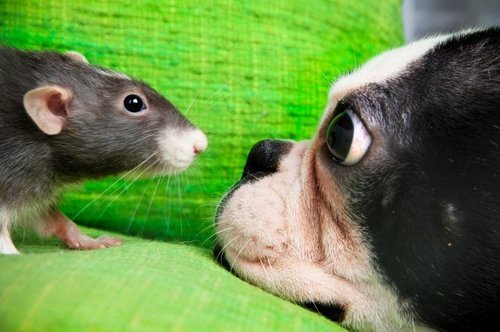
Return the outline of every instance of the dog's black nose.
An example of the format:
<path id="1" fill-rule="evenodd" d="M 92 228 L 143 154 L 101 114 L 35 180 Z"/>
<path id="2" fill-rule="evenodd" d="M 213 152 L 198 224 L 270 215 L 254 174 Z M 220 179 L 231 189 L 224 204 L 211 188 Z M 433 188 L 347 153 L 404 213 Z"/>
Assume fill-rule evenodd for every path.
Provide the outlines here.
<path id="1" fill-rule="evenodd" d="M 243 173 L 243 177 L 247 177 L 249 175 L 265 175 L 276 172 L 281 158 L 284 155 L 291 149 L 293 143 L 279 140 L 264 140 L 255 144 L 251 149 L 247 158 L 247 161 Z"/>
<path id="2" fill-rule="evenodd" d="M 228 261 L 227 261 L 220 245 L 217 242 L 213 250 L 213 254 L 216 261 L 222 266 L 229 271 L 230 269 L 230 265 Z"/>

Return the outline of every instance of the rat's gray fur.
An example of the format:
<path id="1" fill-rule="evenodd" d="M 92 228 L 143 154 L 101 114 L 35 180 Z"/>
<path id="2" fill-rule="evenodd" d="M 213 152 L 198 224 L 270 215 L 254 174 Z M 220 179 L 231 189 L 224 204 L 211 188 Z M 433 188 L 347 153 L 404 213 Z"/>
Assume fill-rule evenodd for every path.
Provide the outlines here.
<path id="1" fill-rule="evenodd" d="M 191 130 L 196 128 L 178 112 L 173 105 L 146 84 L 99 67 L 92 66 L 71 56 L 49 51 L 39 52 L 22 51 L 0 46 L 0 230 L 5 229 L 15 216 L 26 210 L 32 210 L 37 216 L 54 207 L 57 194 L 64 185 L 90 178 L 96 178 L 124 172 L 140 165 L 144 168 L 153 164 L 158 164 L 157 171 L 162 168 L 157 139 L 160 132 L 171 128 Z M 71 99 L 62 131 L 56 135 L 48 135 L 42 132 L 25 110 L 22 99 L 28 91 L 47 85 L 55 85 L 70 91 Z M 149 113 L 145 116 L 135 116 L 127 113 L 123 105 L 123 98 L 129 94 L 139 94 L 145 99 Z"/>
<path id="2" fill-rule="evenodd" d="M 159 130 L 171 124 L 176 127 L 193 127 L 170 103 L 143 82 L 132 80 L 120 75 L 115 75 L 107 70 L 76 61 L 67 56 L 54 52 L 31 52 L 21 51 L 10 48 L 0 48 L 0 205 L 14 207 L 20 204 L 26 204 L 48 198 L 62 184 L 119 173 L 133 168 L 153 154 L 157 148 L 155 137 Z M 71 108 L 64 129 L 59 135 L 51 136 L 44 134 L 35 124 L 25 111 L 23 104 L 23 96 L 30 90 L 43 85 L 57 85 L 70 90 L 72 94 Z M 116 108 L 123 107 L 122 96 L 139 91 L 146 96 L 150 110 L 155 113 L 142 118 L 133 118 Z M 158 158 L 152 158 L 151 162 L 158 161 Z"/>

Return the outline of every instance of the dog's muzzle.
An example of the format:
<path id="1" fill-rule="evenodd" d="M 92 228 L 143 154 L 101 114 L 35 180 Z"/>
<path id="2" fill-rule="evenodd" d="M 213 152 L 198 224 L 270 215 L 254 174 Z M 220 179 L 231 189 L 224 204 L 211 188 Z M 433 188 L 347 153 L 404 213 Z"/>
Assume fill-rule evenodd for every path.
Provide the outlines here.
<path id="1" fill-rule="evenodd" d="M 275 140 L 270 139 L 257 142 L 251 149 L 248 155 L 241 179 L 232 187 L 219 204 L 216 216 L 216 222 L 224 207 L 225 203 L 238 188 L 245 183 L 255 181 L 267 175 L 273 174 L 278 170 L 279 162 L 283 156 L 287 154 L 292 147 L 292 143 L 287 141 Z M 222 248 L 218 242 L 213 249 L 214 257 L 218 263 L 229 271 L 230 269 L 230 265 L 225 256 Z"/>

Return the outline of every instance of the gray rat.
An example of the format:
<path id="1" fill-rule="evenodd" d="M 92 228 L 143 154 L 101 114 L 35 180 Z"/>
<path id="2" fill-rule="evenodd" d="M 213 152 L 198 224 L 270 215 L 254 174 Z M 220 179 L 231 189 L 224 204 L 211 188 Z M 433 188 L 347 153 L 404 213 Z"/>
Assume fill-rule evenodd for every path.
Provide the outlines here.
<path id="1" fill-rule="evenodd" d="M 104 236 L 94 239 L 82 234 L 74 223 L 61 213 L 57 207 L 57 199 L 65 185 L 88 179 L 93 179 L 134 170 L 141 170 L 156 174 L 176 173 L 184 170 L 207 145 L 207 137 L 178 112 L 174 106 L 144 82 L 132 79 L 123 74 L 89 64 L 83 55 L 76 52 L 61 53 L 49 51 L 30 52 L 0 46 L 0 254 L 14 254 L 18 252 L 11 240 L 9 230 L 13 224 L 28 219 L 43 235 L 59 237 L 69 248 L 82 249 L 97 249 L 121 244 L 120 240 Z"/>

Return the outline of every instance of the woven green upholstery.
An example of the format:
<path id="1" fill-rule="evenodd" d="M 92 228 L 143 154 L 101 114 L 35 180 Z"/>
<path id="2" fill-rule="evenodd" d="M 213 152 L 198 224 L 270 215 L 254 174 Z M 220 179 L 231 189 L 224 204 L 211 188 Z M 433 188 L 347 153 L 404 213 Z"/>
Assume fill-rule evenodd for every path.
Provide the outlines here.
<path id="1" fill-rule="evenodd" d="M 0 331 L 45 331 L 49 332 L 66 331 L 229 331 L 328 331 L 333 332 L 343 330 L 326 319 L 256 288 L 233 276 L 214 263 L 209 250 L 187 245 L 152 241 L 121 236 L 126 242 L 126 246 L 98 251 L 69 251 L 53 240 L 41 240 L 31 235 L 20 232 L 15 237 L 24 256 L 0 256 Z M 96 236 L 102 232 L 83 229 L 90 234 Z"/>

